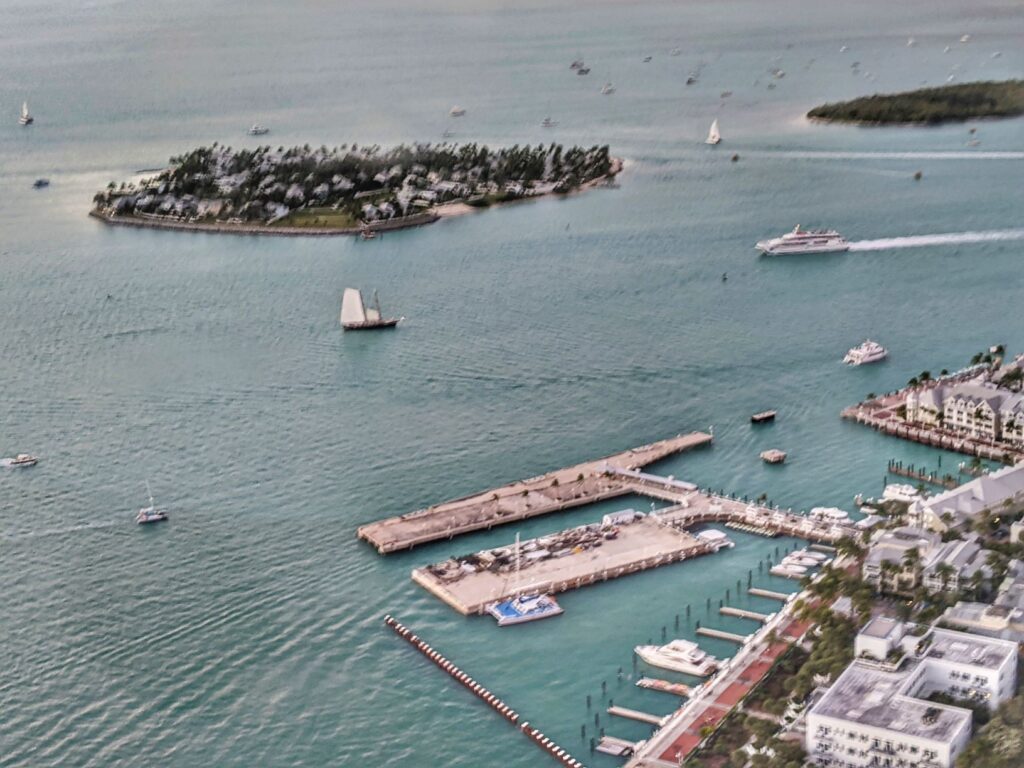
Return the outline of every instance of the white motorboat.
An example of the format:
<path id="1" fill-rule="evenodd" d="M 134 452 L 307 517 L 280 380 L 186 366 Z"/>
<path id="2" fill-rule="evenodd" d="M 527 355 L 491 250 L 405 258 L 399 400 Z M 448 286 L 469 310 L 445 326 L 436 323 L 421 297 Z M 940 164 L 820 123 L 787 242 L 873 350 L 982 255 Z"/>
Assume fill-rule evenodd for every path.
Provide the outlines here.
<path id="1" fill-rule="evenodd" d="M 140 509 L 137 514 L 135 520 L 137 524 L 146 524 L 167 521 L 169 518 L 166 512 L 156 507 L 154 501 L 149 485 L 148 480 L 146 484 L 149 498 L 149 506 Z"/>
<path id="2" fill-rule="evenodd" d="M 600 93 L 604 95 L 609 95 L 615 93 L 615 88 L 612 83 L 609 82 L 602 86 Z"/>
<path id="3" fill-rule="evenodd" d="M 19 120 L 19 124 L 25 126 L 32 124 L 34 121 L 34 117 L 29 112 L 27 104 L 27 100 L 22 104 L 21 114 Z"/>
<path id="4" fill-rule="evenodd" d="M 710 529 L 699 532 L 696 536 L 697 539 L 710 545 L 716 552 L 725 548 L 733 548 L 735 545 L 724 532 L 714 529 Z"/>
<path id="5" fill-rule="evenodd" d="M 463 108 L 457 105 L 455 105 L 450 109 L 449 114 L 452 117 L 463 117 L 466 113 L 466 109 Z"/>
<path id="6" fill-rule="evenodd" d="M 18 454 L 13 458 L 7 458 L 2 460 L 2 465 L 10 467 L 31 467 L 36 465 L 39 461 L 38 457 L 28 454 Z"/>
<path id="7" fill-rule="evenodd" d="M 860 345 L 849 350 L 843 360 L 844 363 L 855 366 L 877 362 L 886 358 L 888 354 L 887 350 L 877 342 L 868 339 Z"/>
<path id="8" fill-rule="evenodd" d="M 718 145 L 722 140 L 719 128 L 719 122 L 716 117 L 711 125 L 705 143 L 709 145 Z"/>
<path id="9" fill-rule="evenodd" d="M 269 132 L 269 128 L 267 128 L 258 124 L 253 124 L 247 131 L 248 135 L 255 136 L 265 135 Z"/>
<path id="10" fill-rule="evenodd" d="M 651 666 L 691 675 L 703 677 L 710 675 L 718 668 L 717 660 L 702 650 L 696 643 L 681 639 L 676 639 L 663 646 L 647 645 L 636 646 L 634 650 L 638 657 Z"/>
<path id="11" fill-rule="evenodd" d="M 847 240 L 834 230 L 802 230 L 798 224 L 794 230 L 779 237 L 757 242 L 755 247 L 763 253 L 769 255 L 839 252 L 847 251 L 850 246 Z"/>
<path id="12" fill-rule="evenodd" d="M 552 120 L 550 117 L 545 117 L 541 123 L 541 127 L 548 128 L 552 128 L 558 125 L 557 121 Z"/>
<path id="13" fill-rule="evenodd" d="M 831 507 L 815 507 L 810 510 L 809 517 L 815 520 L 833 524 L 844 524 L 849 522 L 849 515 L 846 511 L 839 508 Z"/>

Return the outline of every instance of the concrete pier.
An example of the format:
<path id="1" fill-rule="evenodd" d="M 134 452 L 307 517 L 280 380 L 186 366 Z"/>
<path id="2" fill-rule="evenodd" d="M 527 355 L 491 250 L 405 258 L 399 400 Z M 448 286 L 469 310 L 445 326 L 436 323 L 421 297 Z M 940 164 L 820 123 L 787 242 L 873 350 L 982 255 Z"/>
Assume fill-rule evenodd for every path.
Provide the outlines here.
<path id="1" fill-rule="evenodd" d="M 743 635 L 705 627 L 697 627 L 696 633 L 704 636 L 731 641 L 742 645 L 748 641 L 749 636 Z"/>
<path id="2" fill-rule="evenodd" d="M 792 597 L 788 594 L 759 588 L 748 588 L 748 594 L 756 596 L 778 600 L 786 602 Z"/>
<path id="3" fill-rule="evenodd" d="M 596 747 L 596 751 L 618 757 L 626 757 L 632 755 L 636 748 L 636 743 L 610 736 L 602 736 Z"/>
<path id="4" fill-rule="evenodd" d="M 634 683 L 637 687 L 667 693 L 681 697 L 690 697 L 695 689 L 682 683 L 675 683 L 665 680 L 647 677 L 642 677 Z"/>
<path id="5" fill-rule="evenodd" d="M 614 470 L 636 470 L 675 454 L 711 443 L 712 435 L 700 432 L 693 432 L 642 446 L 600 459 L 586 462 L 486 491 L 359 527 L 357 534 L 384 554 L 414 547 L 421 544 L 542 515 L 630 493 L 631 489 L 626 481 L 613 474 Z"/>
<path id="6" fill-rule="evenodd" d="M 660 726 L 665 718 L 663 716 L 659 716 L 623 707 L 615 706 L 611 706 L 606 710 L 609 714 L 645 723 L 656 726 Z"/>
<path id="7" fill-rule="evenodd" d="M 748 610 L 727 606 L 723 606 L 719 609 L 720 614 L 730 616 L 756 620 L 762 622 L 768 621 L 770 615 Z"/>

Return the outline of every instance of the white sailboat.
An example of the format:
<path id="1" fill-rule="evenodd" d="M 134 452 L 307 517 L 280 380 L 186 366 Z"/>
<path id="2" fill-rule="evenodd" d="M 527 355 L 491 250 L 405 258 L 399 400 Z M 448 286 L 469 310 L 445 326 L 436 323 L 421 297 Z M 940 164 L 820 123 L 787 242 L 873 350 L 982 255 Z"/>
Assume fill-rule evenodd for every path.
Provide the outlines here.
<path id="1" fill-rule="evenodd" d="M 718 119 L 716 118 L 711 125 L 705 143 L 709 145 L 718 145 L 722 140 L 720 132 Z"/>
<path id="2" fill-rule="evenodd" d="M 499 627 L 523 623 L 560 615 L 564 611 L 553 596 L 534 592 L 527 594 L 521 593 L 512 598 L 490 604 L 486 609 L 488 613 L 496 619 Z M 521 560 L 520 553 L 520 538 L 517 532 L 515 546 L 515 584 L 519 584 Z"/>
<path id="3" fill-rule="evenodd" d="M 136 519 L 136 524 L 146 524 L 159 522 L 168 520 L 168 516 L 166 512 L 156 507 L 148 481 L 147 479 L 146 484 L 149 500 L 149 506 L 140 509 L 137 514 Z"/>
<path id="4" fill-rule="evenodd" d="M 385 328 L 394 328 L 403 318 L 384 318 L 381 314 L 379 299 L 375 290 L 373 307 L 365 307 L 360 290 L 353 288 L 345 288 L 343 295 L 340 321 L 344 330 L 359 330 Z"/>
<path id="5" fill-rule="evenodd" d="M 19 124 L 24 125 L 28 125 L 34 122 L 34 119 L 29 112 L 27 104 L 27 101 L 24 101 L 22 106 L 21 113 L 19 120 Z"/>

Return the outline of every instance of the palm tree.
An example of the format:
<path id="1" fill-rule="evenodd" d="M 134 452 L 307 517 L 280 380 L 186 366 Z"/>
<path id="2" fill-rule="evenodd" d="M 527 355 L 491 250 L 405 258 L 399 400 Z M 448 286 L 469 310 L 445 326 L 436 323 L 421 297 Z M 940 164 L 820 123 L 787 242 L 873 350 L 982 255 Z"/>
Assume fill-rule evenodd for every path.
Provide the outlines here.
<path id="1" fill-rule="evenodd" d="M 941 582 L 941 589 L 946 592 L 949 581 L 955 570 L 951 564 L 944 562 L 936 566 L 936 572 L 940 578 Z"/>

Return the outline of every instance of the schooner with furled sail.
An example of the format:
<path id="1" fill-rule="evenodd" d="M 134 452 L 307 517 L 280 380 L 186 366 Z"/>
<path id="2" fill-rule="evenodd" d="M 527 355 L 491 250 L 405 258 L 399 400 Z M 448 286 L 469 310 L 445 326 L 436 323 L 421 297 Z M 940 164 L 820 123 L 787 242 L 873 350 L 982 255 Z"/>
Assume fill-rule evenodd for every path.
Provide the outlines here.
<path id="1" fill-rule="evenodd" d="M 361 293 L 357 288 L 346 288 L 343 293 L 340 321 L 344 330 L 361 330 L 395 328 L 403 318 L 384 318 L 381 313 L 379 300 L 376 290 L 373 296 L 373 305 L 369 307 L 365 306 Z"/>

